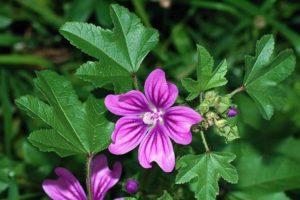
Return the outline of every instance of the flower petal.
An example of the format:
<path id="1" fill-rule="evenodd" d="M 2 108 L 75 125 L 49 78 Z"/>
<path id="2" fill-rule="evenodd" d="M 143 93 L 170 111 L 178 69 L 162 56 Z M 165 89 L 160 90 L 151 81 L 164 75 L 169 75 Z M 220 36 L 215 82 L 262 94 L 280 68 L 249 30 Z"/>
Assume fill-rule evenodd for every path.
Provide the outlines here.
<path id="1" fill-rule="evenodd" d="M 116 162 L 113 167 L 113 171 L 109 169 L 107 163 L 107 159 L 105 155 L 98 155 L 92 160 L 91 167 L 91 185 L 92 189 L 93 199 L 98 200 L 103 200 L 107 191 L 111 188 L 119 181 L 121 174 L 122 170 L 122 166 L 120 162 Z"/>
<path id="2" fill-rule="evenodd" d="M 143 93 L 139 91 L 134 90 L 128 92 L 124 94 L 116 95 L 110 95 L 106 96 L 105 101 L 105 105 L 109 111 L 117 115 L 123 116 L 128 115 L 138 115 L 143 113 L 149 111 L 148 102 Z"/>
<path id="3" fill-rule="evenodd" d="M 157 69 L 152 72 L 151 72 L 146 81 L 144 89 L 145 89 L 145 94 L 148 100 L 152 102 L 153 105 L 157 108 L 162 108 L 166 109 L 173 105 L 178 95 L 178 91 L 177 86 L 173 84 L 166 81 L 165 73 L 162 69 Z"/>
<path id="4" fill-rule="evenodd" d="M 165 132 L 164 127 L 158 124 L 148 133 L 148 134 L 143 140 L 140 145 L 138 154 L 139 161 L 141 165 L 145 168 L 150 168 L 152 167 L 151 162 L 154 161 L 161 167 L 163 171 L 167 172 L 171 172 L 174 168 L 175 164 L 175 157 L 173 147 L 171 141 Z"/>
<path id="5" fill-rule="evenodd" d="M 130 151 L 139 145 L 142 140 L 145 136 L 147 131 L 147 125 L 143 123 L 143 121 L 140 117 L 130 116 L 125 116 L 127 117 L 123 117 L 117 121 L 116 126 L 113 133 L 112 134 L 112 142 L 109 147 L 109 151 L 114 154 L 119 155 L 124 154 Z"/>
<path id="6" fill-rule="evenodd" d="M 191 126 L 198 123 L 203 120 L 202 116 L 192 109 L 188 107 L 182 106 L 175 106 L 173 107 L 168 109 L 164 115 L 164 125 L 166 129 L 169 136 L 170 137 L 177 143 L 182 144 L 189 144 L 192 140 L 192 135 L 190 131 Z"/>
<path id="7" fill-rule="evenodd" d="M 79 182 L 73 175 L 71 172 L 64 168 L 57 168 L 56 167 L 55 172 L 59 178 L 56 180 L 45 180 L 42 185 L 42 186 L 44 190 L 51 199 L 56 200 L 86 200 L 87 198 L 85 193 L 82 187 Z"/>

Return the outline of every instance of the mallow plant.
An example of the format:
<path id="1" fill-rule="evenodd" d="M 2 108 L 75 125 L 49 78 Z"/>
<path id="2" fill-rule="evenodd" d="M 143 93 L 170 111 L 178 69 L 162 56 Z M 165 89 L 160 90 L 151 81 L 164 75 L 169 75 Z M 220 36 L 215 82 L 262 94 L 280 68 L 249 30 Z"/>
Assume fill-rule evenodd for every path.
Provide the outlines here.
<path id="1" fill-rule="evenodd" d="M 126 156 L 121 156 L 132 151 L 137 151 L 135 162 L 140 163 L 137 172 L 142 169 L 153 170 L 153 165 L 158 165 L 161 171 L 171 177 L 169 185 L 188 184 L 189 191 L 198 200 L 206 200 L 217 199 L 220 177 L 230 184 L 236 184 L 239 180 L 237 171 L 233 162 L 237 156 L 226 149 L 214 151 L 214 141 L 207 141 L 208 130 L 223 138 L 225 145 L 240 137 L 236 117 L 240 112 L 233 100 L 234 95 L 241 92 L 247 93 L 252 99 L 265 119 L 270 120 L 276 109 L 280 109 L 284 102 L 285 92 L 281 84 L 294 70 L 295 56 L 291 50 L 285 50 L 276 54 L 274 50 L 275 43 L 272 35 L 265 35 L 257 42 L 254 55 L 245 57 L 245 75 L 240 87 L 228 93 L 221 89 L 228 81 L 226 75 L 228 68 L 226 60 L 216 63 L 208 51 L 201 44 L 196 45 L 198 60 L 194 77 L 181 79 L 182 87 L 189 93 L 185 100 L 178 101 L 180 94 L 178 86 L 168 80 L 168 75 L 164 71 L 164 67 L 152 67 L 152 71 L 143 83 L 137 74 L 143 60 L 159 41 L 159 35 L 157 30 L 143 26 L 139 18 L 127 9 L 118 5 L 111 5 L 110 12 L 114 27 L 110 30 L 92 24 L 77 22 L 67 22 L 58 30 L 72 45 L 97 60 L 87 62 L 79 67 L 75 75 L 79 78 L 91 84 L 92 88 L 105 88 L 110 94 L 101 99 L 95 97 L 92 92 L 84 102 L 79 99 L 70 81 L 53 71 L 47 70 L 37 72 L 35 81 L 36 95 L 27 95 L 16 100 L 16 104 L 31 117 L 43 122 L 44 127 L 30 133 L 28 140 L 42 152 L 54 152 L 63 157 L 77 155 L 86 156 L 86 179 L 85 186 L 67 169 L 59 167 L 54 170 L 58 178 L 45 180 L 42 185 L 45 192 L 52 200 L 102 200 L 112 187 L 120 181 L 125 182 L 123 189 L 127 194 L 120 191 L 115 194 L 116 198 L 125 199 L 179 199 L 176 193 L 166 192 L 159 198 L 160 194 L 146 194 L 138 188 L 147 180 L 122 176 L 122 169 L 126 168 Z M 205 151 L 200 153 L 195 149 L 181 153 L 176 157 L 176 152 L 182 145 L 189 146 L 196 134 L 201 138 Z M 118 157 L 122 162 L 117 161 L 111 169 L 107 160 Z M 151 177 L 158 180 L 154 183 L 159 185 L 158 177 Z M 102 153 L 107 149 L 106 156 Z"/>

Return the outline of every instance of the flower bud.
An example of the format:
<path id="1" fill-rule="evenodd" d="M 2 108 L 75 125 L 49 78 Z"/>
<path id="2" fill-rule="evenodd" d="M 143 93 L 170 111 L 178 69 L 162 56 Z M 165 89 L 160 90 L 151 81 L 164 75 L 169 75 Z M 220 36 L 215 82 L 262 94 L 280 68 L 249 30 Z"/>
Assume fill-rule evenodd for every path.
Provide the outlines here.
<path id="1" fill-rule="evenodd" d="M 229 117 L 235 117 L 238 113 L 237 109 L 232 107 L 232 108 L 229 109 L 227 115 Z"/>
<path id="2" fill-rule="evenodd" d="M 208 102 L 213 102 L 216 97 L 217 97 L 217 93 L 214 91 L 209 91 L 205 93 L 205 100 L 210 101 Z"/>
<path id="3" fill-rule="evenodd" d="M 227 123 L 228 122 L 224 119 L 219 119 L 221 120 L 215 120 L 215 125 L 219 128 L 224 127 Z"/>
<path id="4" fill-rule="evenodd" d="M 214 104 L 215 107 L 218 113 L 223 113 L 230 107 L 231 103 L 231 101 L 229 97 L 228 96 L 220 97 L 219 95 L 219 97 L 215 99 Z"/>
<path id="5" fill-rule="evenodd" d="M 130 194 L 135 194 L 138 190 L 139 185 L 137 181 L 132 179 L 128 179 L 125 184 L 125 190 Z"/>
<path id="6" fill-rule="evenodd" d="M 200 104 L 199 109 L 202 114 L 207 113 L 209 110 L 209 105 L 205 102 L 204 102 Z"/>

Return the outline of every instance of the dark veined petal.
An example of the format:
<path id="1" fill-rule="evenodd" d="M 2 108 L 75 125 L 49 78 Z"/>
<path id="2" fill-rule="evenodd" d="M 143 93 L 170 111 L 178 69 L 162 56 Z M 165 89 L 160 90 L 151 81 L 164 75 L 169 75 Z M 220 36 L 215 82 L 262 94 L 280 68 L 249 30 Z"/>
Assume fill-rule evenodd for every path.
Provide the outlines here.
<path id="1" fill-rule="evenodd" d="M 203 119 L 202 116 L 192 109 L 188 107 L 182 106 L 176 106 L 169 108 L 164 115 L 164 122 L 165 130 L 166 128 L 168 134 L 176 143 L 181 144 L 189 144 L 192 140 L 192 135 L 190 131 L 192 125 L 199 123 Z"/>
<path id="2" fill-rule="evenodd" d="M 105 101 L 105 105 L 109 111 L 117 115 L 123 116 L 128 115 L 138 115 L 149 111 L 149 108 L 147 100 L 142 92 L 133 90 L 128 92 L 124 94 L 116 95 L 110 95 L 106 96 Z"/>
<path id="3" fill-rule="evenodd" d="M 150 168 L 152 167 L 151 162 L 155 162 L 161 167 L 163 171 L 168 172 L 169 172 L 173 171 L 175 164 L 175 157 L 173 147 L 170 139 L 164 129 L 164 127 L 159 124 L 157 124 L 147 135 L 143 140 L 140 145 L 138 154 L 138 158 L 141 165 L 145 168 Z"/>
<path id="4" fill-rule="evenodd" d="M 172 106 L 174 103 L 178 95 L 178 90 L 177 86 L 173 84 L 166 81 L 165 73 L 164 71 L 160 69 L 155 69 L 157 70 L 152 71 L 146 80 L 144 88 L 147 99 L 157 108 L 161 108 L 166 109 Z"/>
<path id="5" fill-rule="evenodd" d="M 112 170 L 108 169 L 107 159 L 105 155 L 96 155 L 92 161 L 91 166 L 91 183 L 93 199 L 96 200 L 103 200 L 107 191 L 111 188 L 119 181 L 122 171 L 122 166 L 120 162 L 116 162 L 114 165 Z"/>
<path id="6" fill-rule="evenodd" d="M 146 135 L 147 129 L 148 129 L 147 125 L 144 124 L 142 119 L 140 117 L 130 116 L 125 116 L 127 117 L 123 117 L 117 121 L 116 126 L 113 133 L 112 134 L 112 142 L 109 147 L 109 151 L 112 153 L 117 155 L 124 154 L 130 151 L 139 145 L 142 140 Z"/>
<path id="7" fill-rule="evenodd" d="M 51 199 L 56 200 L 87 200 L 86 194 L 85 193 L 82 187 L 79 182 L 74 176 L 71 172 L 64 168 L 57 168 L 56 167 L 55 172 L 57 174 L 58 178 L 57 180 L 45 180 L 42 185 L 43 188 L 46 193 Z"/>

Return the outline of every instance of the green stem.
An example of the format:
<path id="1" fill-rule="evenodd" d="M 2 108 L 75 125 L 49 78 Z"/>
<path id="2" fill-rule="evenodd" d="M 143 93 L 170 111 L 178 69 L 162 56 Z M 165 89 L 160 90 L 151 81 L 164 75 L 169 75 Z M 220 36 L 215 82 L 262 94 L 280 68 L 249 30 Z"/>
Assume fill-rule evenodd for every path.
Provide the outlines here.
<path id="1" fill-rule="evenodd" d="M 132 75 L 134 87 L 136 90 L 139 90 L 138 82 L 137 78 L 136 73 L 133 73 Z"/>
<path id="2" fill-rule="evenodd" d="M 210 150 L 207 143 L 205 136 L 203 131 L 200 131 L 201 136 L 202 140 L 203 143 L 206 151 L 207 152 L 211 151 Z"/>
<path id="3" fill-rule="evenodd" d="M 86 184 L 88 195 L 88 200 L 92 200 L 92 195 L 91 180 L 91 163 L 93 156 L 93 154 L 89 154 L 87 157 L 86 170 Z"/>
<path id="4" fill-rule="evenodd" d="M 232 97 L 236 94 L 245 90 L 245 88 L 243 85 L 234 90 L 228 95 L 231 97 Z"/>

